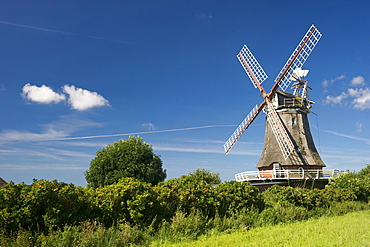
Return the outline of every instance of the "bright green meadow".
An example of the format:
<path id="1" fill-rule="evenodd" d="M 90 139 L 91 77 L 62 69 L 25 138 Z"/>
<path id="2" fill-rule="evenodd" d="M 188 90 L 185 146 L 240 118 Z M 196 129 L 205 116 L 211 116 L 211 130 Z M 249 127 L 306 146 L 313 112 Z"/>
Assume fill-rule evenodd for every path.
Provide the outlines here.
<path id="1" fill-rule="evenodd" d="M 342 216 L 330 217 L 324 217 L 317 219 L 313 219 L 302 222 L 298 222 L 267 227 L 262 227 L 256 228 L 246 231 L 220 235 L 216 236 L 209 235 L 200 237 L 197 241 L 188 242 L 173 244 L 168 244 L 159 242 L 153 243 L 149 246 L 160 246 L 198 247 L 235 246 L 299 246 L 370 246 L 370 210 L 348 213 Z"/>

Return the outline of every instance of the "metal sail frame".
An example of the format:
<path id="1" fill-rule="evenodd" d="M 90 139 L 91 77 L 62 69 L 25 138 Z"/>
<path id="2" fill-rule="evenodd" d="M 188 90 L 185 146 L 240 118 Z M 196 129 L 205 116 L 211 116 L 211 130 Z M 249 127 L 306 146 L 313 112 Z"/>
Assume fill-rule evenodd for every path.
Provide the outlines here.
<path id="1" fill-rule="evenodd" d="M 288 88 L 291 82 L 291 76 L 296 68 L 301 68 L 320 39 L 322 35 L 318 30 L 316 26 L 312 25 L 311 26 L 288 60 L 285 64 L 275 80 L 275 83 L 271 89 L 271 92 L 267 94 L 261 84 L 268 78 L 262 67 L 246 45 L 243 46 L 237 57 L 254 86 L 259 89 L 264 100 L 260 105 L 256 105 L 238 127 L 223 146 L 226 154 L 228 153 L 236 142 L 267 104 L 267 122 L 269 122 L 284 158 L 287 159 L 294 150 L 294 145 L 272 104 L 271 99 L 279 86 L 284 91 Z"/>

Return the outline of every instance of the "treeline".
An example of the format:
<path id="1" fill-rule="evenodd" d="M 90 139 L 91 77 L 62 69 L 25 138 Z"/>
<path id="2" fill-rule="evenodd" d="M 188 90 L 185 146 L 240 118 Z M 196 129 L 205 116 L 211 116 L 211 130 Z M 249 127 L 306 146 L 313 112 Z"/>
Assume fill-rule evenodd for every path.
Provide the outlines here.
<path id="1" fill-rule="evenodd" d="M 192 174 L 160 183 L 156 186 L 130 178 L 124 178 L 111 185 L 95 188 L 90 187 L 84 188 L 56 181 L 38 180 L 29 185 L 9 183 L 5 188 L 0 189 L 0 245 L 14 241 L 22 234 L 26 233 L 33 245 L 43 244 L 55 247 L 55 238 L 61 238 L 67 241 L 63 234 L 69 231 L 74 231 L 76 236 L 68 240 L 72 246 L 78 242 L 83 247 L 81 240 L 87 227 L 92 235 L 100 233 L 100 242 L 104 238 L 104 234 L 118 234 L 114 244 L 116 246 L 132 243 L 147 243 L 154 235 L 158 238 L 177 238 L 184 236 L 193 238 L 208 231 L 223 231 L 233 229 L 247 229 L 251 227 L 261 226 L 306 219 L 331 214 L 335 215 L 354 210 L 369 208 L 370 194 L 370 164 L 359 172 L 350 172 L 338 175 L 322 190 L 313 190 L 274 186 L 261 193 L 254 187 L 246 183 L 230 181 L 215 185 L 209 180 Z M 60 246 L 68 244 L 63 242 Z"/>

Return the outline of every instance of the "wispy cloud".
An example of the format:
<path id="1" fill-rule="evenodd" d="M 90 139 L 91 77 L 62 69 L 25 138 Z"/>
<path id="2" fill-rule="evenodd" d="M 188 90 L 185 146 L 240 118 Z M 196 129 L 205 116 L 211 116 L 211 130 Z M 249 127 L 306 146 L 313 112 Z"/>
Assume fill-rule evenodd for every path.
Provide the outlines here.
<path id="1" fill-rule="evenodd" d="M 152 45 L 141 44 L 134 42 L 127 41 L 114 39 L 110 39 L 96 36 L 81 34 L 69 32 L 58 30 L 45 28 L 29 25 L 22 24 L 11 22 L 4 21 L 0 21 L 0 25 L 1 24 L 18 27 L 32 29 L 46 32 L 63 34 L 64 35 L 77 36 L 90 39 L 100 40 L 114 42 L 128 44 L 130 45 L 147 46 L 145 47 L 160 48 Z"/>
<path id="2" fill-rule="evenodd" d="M 356 125 L 356 132 L 362 132 L 362 123 L 361 122 L 357 122 Z"/>
<path id="3" fill-rule="evenodd" d="M 140 126 L 148 127 L 148 130 L 152 131 L 157 129 L 156 128 L 154 124 L 152 123 L 144 123 Z"/>
<path id="4" fill-rule="evenodd" d="M 354 108 L 362 110 L 369 109 L 370 109 L 370 88 L 363 88 L 357 89 L 348 89 L 348 92 L 349 96 L 353 97 L 355 99 L 351 102 L 354 106 Z"/>
<path id="5" fill-rule="evenodd" d="M 331 95 L 326 96 L 326 97 L 323 103 L 326 104 L 340 104 L 342 101 L 343 100 L 347 98 L 348 96 L 349 95 L 345 92 L 342 92 L 340 95 L 336 96 L 329 96 Z"/>
<path id="6" fill-rule="evenodd" d="M 103 124 L 80 120 L 79 123 L 77 118 L 74 123 L 72 120 L 68 126 L 74 129 L 67 129 L 67 125 L 62 128 L 64 122 L 63 121 L 52 124 L 44 125 L 47 127 L 45 131 L 41 133 L 33 133 L 26 131 L 8 130 L 4 130 L 0 135 L 0 141 L 26 141 L 24 142 L 33 141 L 53 141 L 76 140 L 93 139 L 100 138 L 104 138 L 124 136 L 138 135 L 147 134 L 164 133 L 171 132 L 186 131 L 211 128 L 218 128 L 234 126 L 235 125 L 210 125 L 194 127 L 181 128 L 177 128 L 162 130 L 145 131 L 114 134 L 95 135 L 89 136 L 80 136 L 74 137 L 68 136 L 72 133 L 78 130 L 83 126 L 100 126 Z"/>
<path id="7" fill-rule="evenodd" d="M 71 166 L 67 166 L 63 164 L 42 165 L 24 165 L 6 164 L 2 164 L 0 167 L 1 169 L 16 170 L 86 170 L 86 167 Z"/>
<path id="8" fill-rule="evenodd" d="M 341 169 L 345 170 L 349 169 L 350 170 L 359 170 L 363 168 L 364 164 L 368 164 L 370 156 L 370 152 L 366 149 L 360 149 L 342 148 L 334 147 L 336 148 L 324 147 L 321 154 L 320 154 L 327 166 L 327 168 Z"/>
<path id="9" fill-rule="evenodd" d="M 109 137 L 128 136 L 132 135 L 149 134 L 159 133 L 174 132 L 183 131 L 194 130 L 210 128 L 217 128 L 235 126 L 233 125 L 207 125 L 205 126 L 192 127 L 184 128 L 178 128 L 162 130 L 145 131 L 139 132 L 122 133 L 118 134 L 107 134 L 103 135 L 85 136 L 75 137 L 57 138 L 53 140 L 77 140 L 86 139 L 105 138 Z"/>
<path id="10" fill-rule="evenodd" d="M 40 133 L 35 133 L 25 130 L 18 130 L 6 129 L 0 132 L 0 143 L 17 142 L 21 142 L 46 141 L 59 139 L 67 137 L 83 128 L 101 127 L 105 124 L 90 121 L 79 117 L 75 115 L 67 115 L 65 116 L 60 116 L 59 120 L 46 124 L 42 124 Z"/>
<path id="11" fill-rule="evenodd" d="M 327 87 L 337 81 L 342 80 L 345 78 L 345 75 L 341 75 L 333 79 L 326 79 L 322 82 L 322 86 L 325 87 Z"/>
<path id="12" fill-rule="evenodd" d="M 163 151 L 180 152 L 199 153 L 215 153 L 222 154 L 224 153 L 222 149 L 222 147 L 219 149 L 203 148 L 185 147 L 176 147 L 172 145 L 171 146 L 153 145 L 153 149 L 156 151 Z"/>
<path id="13" fill-rule="evenodd" d="M 323 102 L 323 104 L 341 104 L 345 99 L 352 98 L 351 104 L 354 106 L 352 107 L 356 109 L 363 110 L 370 109 L 370 87 L 365 87 L 367 88 L 348 88 L 347 91 L 341 92 L 341 94 L 337 96 L 334 96 L 328 95 Z M 364 77 L 360 76 L 356 76 L 358 77 L 353 77 L 349 84 L 352 86 L 361 86 L 365 85 L 365 81 Z"/>
<path id="14" fill-rule="evenodd" d="M 216 142 L 203 143 L 203 145 L 198 145 L 200 144 L 194 145 L 192 144 L 190 147 L 188 143 L 172 143 L 168 144 L 162 143 L 155 143 L 152 145 L 154 150 L 157 151 L 181 152 L 191 153 L 216 154 L 220 154 L 225 155 L 222 145 L 220 145 L 220 141 L 214 141 Z M 261 154 L 261 150 L 254 148 L 253 149 L 249 148 L 236 148 L 229 154 L 234 155 L 247 155 L 258 156 Z"/>
<path id="15" fill-rule="evenodd" d="M 353 140 L 362 141 L 366 143 L 368 145 L 370 145 L 370 139 L 360 137 L 351 135 L 349 135 L 333 131 L 325 130 L 323 130 L 321 129 L 320 131 L 332 134 L 338 136 L 348 138 Z"/>

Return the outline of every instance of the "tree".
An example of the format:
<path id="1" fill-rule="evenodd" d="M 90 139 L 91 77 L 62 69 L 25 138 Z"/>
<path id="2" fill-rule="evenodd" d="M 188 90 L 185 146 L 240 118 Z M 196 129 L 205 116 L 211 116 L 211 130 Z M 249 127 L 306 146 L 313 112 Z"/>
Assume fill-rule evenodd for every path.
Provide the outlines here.
<path id="1" fill-rule="evenodd" d="M 130 136 L 129 140 L 120 140 L 96 152 L 96 157 L 91 161 L 89 170 L 85 171 L 85 177 L 89 187 L 96 187 L 109 185 L 118 182 L 119 179 L 126 177 L 130 177 L 138 179 L 140 181 L 150 183 L 153 185 L 163 181 L 166 177 L 166 170 L 162 170 L 162 162 L 159 156 L 154 154 L 153 151 L 152 146 L 145 142 L 139 137 Z"/>
<path id="2" fill-rule="evenodd" d="M 221 179 L 219 175 L 219 173 L 211 172 L 210 170 L 202 169 L 204 168 L 199 168 L 192 172 L 189 172 L 188 174 L 189 178 L 194 181 L 203 181 L 208 184 L 219 184 L 221 183 Z"/>

